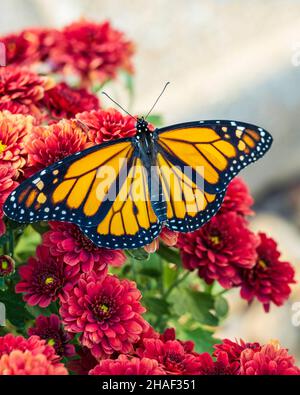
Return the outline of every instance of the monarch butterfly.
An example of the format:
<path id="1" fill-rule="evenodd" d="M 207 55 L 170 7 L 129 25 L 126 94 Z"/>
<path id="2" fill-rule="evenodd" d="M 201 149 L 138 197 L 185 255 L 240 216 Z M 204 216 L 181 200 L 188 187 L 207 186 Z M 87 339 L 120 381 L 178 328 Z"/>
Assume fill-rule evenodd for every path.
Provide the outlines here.
<path id="1" fill-rule="evenodd" d="M 15 221 L 28 223 L 45 220 L 69 222 L 77 224 L 87 237 L 99 246 L 114 249 L 134 249 L 148 244 L 159 235 L 163 224 L 171 230 L 183 232 L 192 232 L 208 221 L 220 208 L 227 186 L 233 177 L 244 167 L 262 157 L 272 144 L 272 136 L 262 128 L 246 123 L 226 120 L 189 122 L 156 129 L 151 133 L 145 117 L 136 118 L 136 135 L 97 145 L 70 156 L 44 169 L 22 183 L 8 198 L 4 206 L 4 211 L 7 216 Z"/>

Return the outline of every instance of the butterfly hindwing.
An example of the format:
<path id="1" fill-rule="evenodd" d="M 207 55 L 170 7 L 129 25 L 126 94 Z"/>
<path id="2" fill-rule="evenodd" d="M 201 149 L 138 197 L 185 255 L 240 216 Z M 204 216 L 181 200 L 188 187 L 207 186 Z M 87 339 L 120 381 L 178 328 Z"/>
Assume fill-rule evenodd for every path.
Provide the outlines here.
<path id="1" fill-rule="evenodd" d="M 157 141 L 158 147 L 157 162 L 167 207 L 167 215 L 166 226 L 170 229 L 182 232 L 190 232 L 197 229 L 211 218 L 219 209 L 225 194 L 227 185 L 239 171 L 262 156 L 270 148 L 272 141 L 270 134 L 261 128 L 246 123 L 231 121 L 201 121 L 175 125 L 157 130 Z"/>
<path id="2" fill-rule="evenodd" d="M 120 188 L 115 200 L 110 207 L 102 221 L 95 227 L 81 228 L 84 233 L 96 244 L 109 248 L 137 248 L 150 243 L 159 235 L 162 226 L 153 210 L 150 200 L 150 196 L 148 182 L 148 174 L 140 158 L 137 155 L 132 161 L 126 178 Z"/>

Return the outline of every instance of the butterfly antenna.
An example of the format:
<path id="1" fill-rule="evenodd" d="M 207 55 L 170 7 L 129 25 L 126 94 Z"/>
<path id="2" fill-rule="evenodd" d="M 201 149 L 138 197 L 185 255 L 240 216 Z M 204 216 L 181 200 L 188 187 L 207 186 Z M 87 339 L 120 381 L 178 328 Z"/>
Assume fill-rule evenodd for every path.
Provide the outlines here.
<path id="1" fill-rule="evenodd" d="M 160 94 L 157 98 L 153 105 L 147 114 L 145 118 L 145 120 L 146 120 L 156 105 L 160 98 L 163 94 L 167 87 L 170 83 L 171 82 L 167 82 L 164 87 Z"/>
<path id="2" fill-rule="evenodd" d="M 133 116 L 127 111 L 117 102 L 105 92 L 104 91 L 101 93 L 107 97 L 121 109 L 128 115 L 135 120 L 137 119 Z"/>

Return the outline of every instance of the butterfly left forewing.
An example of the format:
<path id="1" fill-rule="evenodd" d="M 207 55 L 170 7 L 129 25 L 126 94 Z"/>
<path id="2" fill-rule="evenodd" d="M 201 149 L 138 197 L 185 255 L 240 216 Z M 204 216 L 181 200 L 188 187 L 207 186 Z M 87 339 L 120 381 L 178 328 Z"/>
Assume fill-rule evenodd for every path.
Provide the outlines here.
<path id="1" fill-rule="evenodd" d="M 70 222 L 80 225 L 95 226 L 104 214 L 107 206 L 107 195 L 109 190 L 115 186 L 120 174 L 125 171 L 134 151 L 130 140 L 125 139 L 108 144 L 98 145 L 66 158 L 50 166 L 34 175 L 22 183 L 9 197 L 5 203 L 4 208 L 5 214 L 10 218 L 18 222 L 24 222 L 28 223 L 47 220 L 54 220 Z"/>

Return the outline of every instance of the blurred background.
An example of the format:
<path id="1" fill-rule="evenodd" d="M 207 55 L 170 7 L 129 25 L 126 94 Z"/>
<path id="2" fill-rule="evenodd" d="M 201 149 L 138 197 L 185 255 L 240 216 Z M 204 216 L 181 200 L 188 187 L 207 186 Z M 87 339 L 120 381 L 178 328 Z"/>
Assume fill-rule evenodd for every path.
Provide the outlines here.
<path id="1" fill-rule="evenodd" d="M 162 113 L 165 124 L 202 119 L 234 119 L 258 124 L 271 132 L 274 137 L 274 146 L 266 157 L 244 171 L 242 175 L 248 183 L 256 201 L 257 216 L 252 219 L 253 229 L 267 232 L 276 239 L 285 259 L 290 260 L 300 274 L 300 1 L 288 0 L 253 0 L 249 2 L 233 0 L 151 0 L 38 0 L 0 0 L 0 35 L 33 26 L 44 26 L 59 27 L 82 17 L 98 21 L 109 19 L 115 27 L 123 31 L 136 44 L 135 67 L 135 93 L 132 112 L 145 113 L 151 106 L 166 81 L 172 82 L 155 111 Z M 292 304 L 300 300 L 300 289 L 295 285 L 291 299 L 283 308 L 272 307 L 269 314 L 264 313 L 260 304 L 253 303 L 250 307 L 232 292 L 229 296 L 231 308 L 230 314 L 216 335 L 248 340 L 266 342 L 270 339 L 277 339 L 300 359 L 300 327 L 292 326 Z M 114 94 L 126 106 L 126 98 L 122 92 L 115 92 L 115 87 L 109 87 Z"/>

